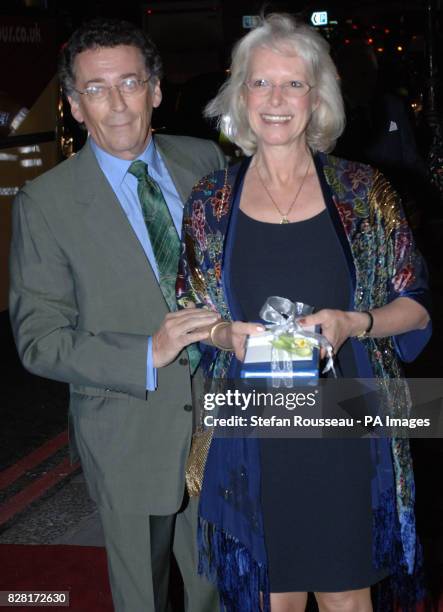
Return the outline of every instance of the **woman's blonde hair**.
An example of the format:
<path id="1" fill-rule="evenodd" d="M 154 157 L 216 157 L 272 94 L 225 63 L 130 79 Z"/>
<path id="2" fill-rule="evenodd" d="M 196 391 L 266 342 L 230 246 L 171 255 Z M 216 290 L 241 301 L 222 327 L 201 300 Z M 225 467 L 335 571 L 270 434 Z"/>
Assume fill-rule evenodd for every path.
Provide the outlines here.
<path id="1" fill-rule="evenodd" d="M 329 44 L 316 30 L 305 24 L 300 24 L 291 15 L 274 13 L 265 17 L 260 25 L 242 38 L 233 48 L 230 76 L 220 89 L 217 95 L 205 108 L 205 116 L 218 118 L 219 129 L 232 141 L 239 146 L 246 155 L 252 155 L 257 149 L 257 139 L 249 125 L 245 101 L 241 91 L 246 81 L 251 53 L 258 47 L 269 48 L 284 55 L 294 53 L 305 61 L 309 75 L 315 88 L 318 104 L 313 112 L 306 131 L 307 142 L 312 150 L 326 152 L 331 150 L 344 129 L 345 121 L 344 107 L 336 68 L 329 54 Z"/>

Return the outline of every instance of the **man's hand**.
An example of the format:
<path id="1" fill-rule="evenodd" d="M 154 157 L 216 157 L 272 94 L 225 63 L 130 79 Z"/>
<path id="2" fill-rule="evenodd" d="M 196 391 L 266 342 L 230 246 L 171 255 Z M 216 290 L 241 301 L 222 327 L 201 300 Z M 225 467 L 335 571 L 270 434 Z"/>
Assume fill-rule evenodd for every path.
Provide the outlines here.
<path id="1" fill-rule="evenodd" d="M 209 337 L 209 326 L 220 318 L 218 314 L 203 308 L 197 308 L 193 305 L 183 310 L 167 314 L 160 328 L 152 337 L 153 357 L 153 366 L 157 368 L 164 367 L 174 360 L 184 347 L 192 343 L 202 341 Z"/>

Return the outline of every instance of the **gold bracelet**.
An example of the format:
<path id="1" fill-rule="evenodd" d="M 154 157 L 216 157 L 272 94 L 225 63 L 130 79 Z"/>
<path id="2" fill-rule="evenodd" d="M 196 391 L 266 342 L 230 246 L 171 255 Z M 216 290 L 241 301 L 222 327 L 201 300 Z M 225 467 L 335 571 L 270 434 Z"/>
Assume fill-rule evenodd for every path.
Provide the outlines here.
<path id="1" fill-rule="evenodd" d="M 374 321 L 374 317 L 370 311 L 360 311 L 364 314 L 367 314 L 369 318 L 369 323 L 366 329 L 355 337 L 358 339 L 364 339 L 368 337 L 372 329 Z"/>
<path id="2" fill-rule="evenodd" d="M 213 345 L 217 348 L 226 351 L 231 351 L 234 349 L 231 347 L 226 347 L 219 344 L 215 341 L 214 337 L 215 331 L 221 327 L 225 327 L 230 325 L 231 323 L 228 321 L 219 321 L 212 326 L 210 332 L 210 339 Z"/>

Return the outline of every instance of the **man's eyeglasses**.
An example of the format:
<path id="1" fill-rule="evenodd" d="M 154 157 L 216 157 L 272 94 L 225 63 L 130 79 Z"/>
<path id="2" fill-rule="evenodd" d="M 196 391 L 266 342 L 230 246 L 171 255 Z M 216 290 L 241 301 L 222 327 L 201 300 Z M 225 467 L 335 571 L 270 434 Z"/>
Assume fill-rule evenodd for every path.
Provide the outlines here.
<path id="1" fill-rule="evenodd" d="M 95 85 L 90 85 L 83 90 L 74 89 L 78 94 L 83 95 L 88 99 L 92 101 L 98 101 L 105 100 L 109 95 L 111 89 L 116 88 L 124 96 L 130 96 L 138 93 L 142 91 L 151 78 L 151 75 L 149 78 L 142 80 L 132 77 L 124 79 L 119 83 L 111 86 L 107 86 L 99 84 Z"/>
<path id="2" fill-rule="evenodd" d="M 313 87 L 309 84 L 303 81 L 297 80 L 293 80 L 277 85 L 265 79 L 256 79 L 254 80 L 246 81 L 245 84 L 251 93 L 257 96 L 264 97 L 269 96 L 275 87 L 279 87 L 283 96 L 287 98 L 300 98 L 308 94 Z"/>

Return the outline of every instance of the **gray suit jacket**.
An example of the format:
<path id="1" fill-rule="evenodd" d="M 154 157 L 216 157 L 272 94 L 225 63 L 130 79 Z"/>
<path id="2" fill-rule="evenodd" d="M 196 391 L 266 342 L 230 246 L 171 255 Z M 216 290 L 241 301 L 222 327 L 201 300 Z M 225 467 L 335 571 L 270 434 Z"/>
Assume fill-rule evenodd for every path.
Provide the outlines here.
<path id="1" fill-rule="evenodd" d="M 11 282 L 10 314 L 18 350 L 25 367 L 34 374 L 70 383 L 70 410 L 77 446 L 92 497 L 100 504 L 124 512 L 138 514 L 171 514 L 180 507 L 184 490 L 184 465 L 189 449 L 192 425 L 190 373 L 185 350 L 172 364 L 158 371 L 158 390 L 146 393 L 146 367 L 147 337 L 158 329 L 168 309 L 144 252 L 112 189 L 100 169 L 90 146 L 86 144 L 78 154 L 25 186 L 17 196 L 13 209 L 13 236 L 10 263 Z M 158 136 L 155 141 L 181 197 L 186 200 L 194 183 L 204 175 L 224 165 L 224 158 L 215 143 L 186 137 Z"/>

